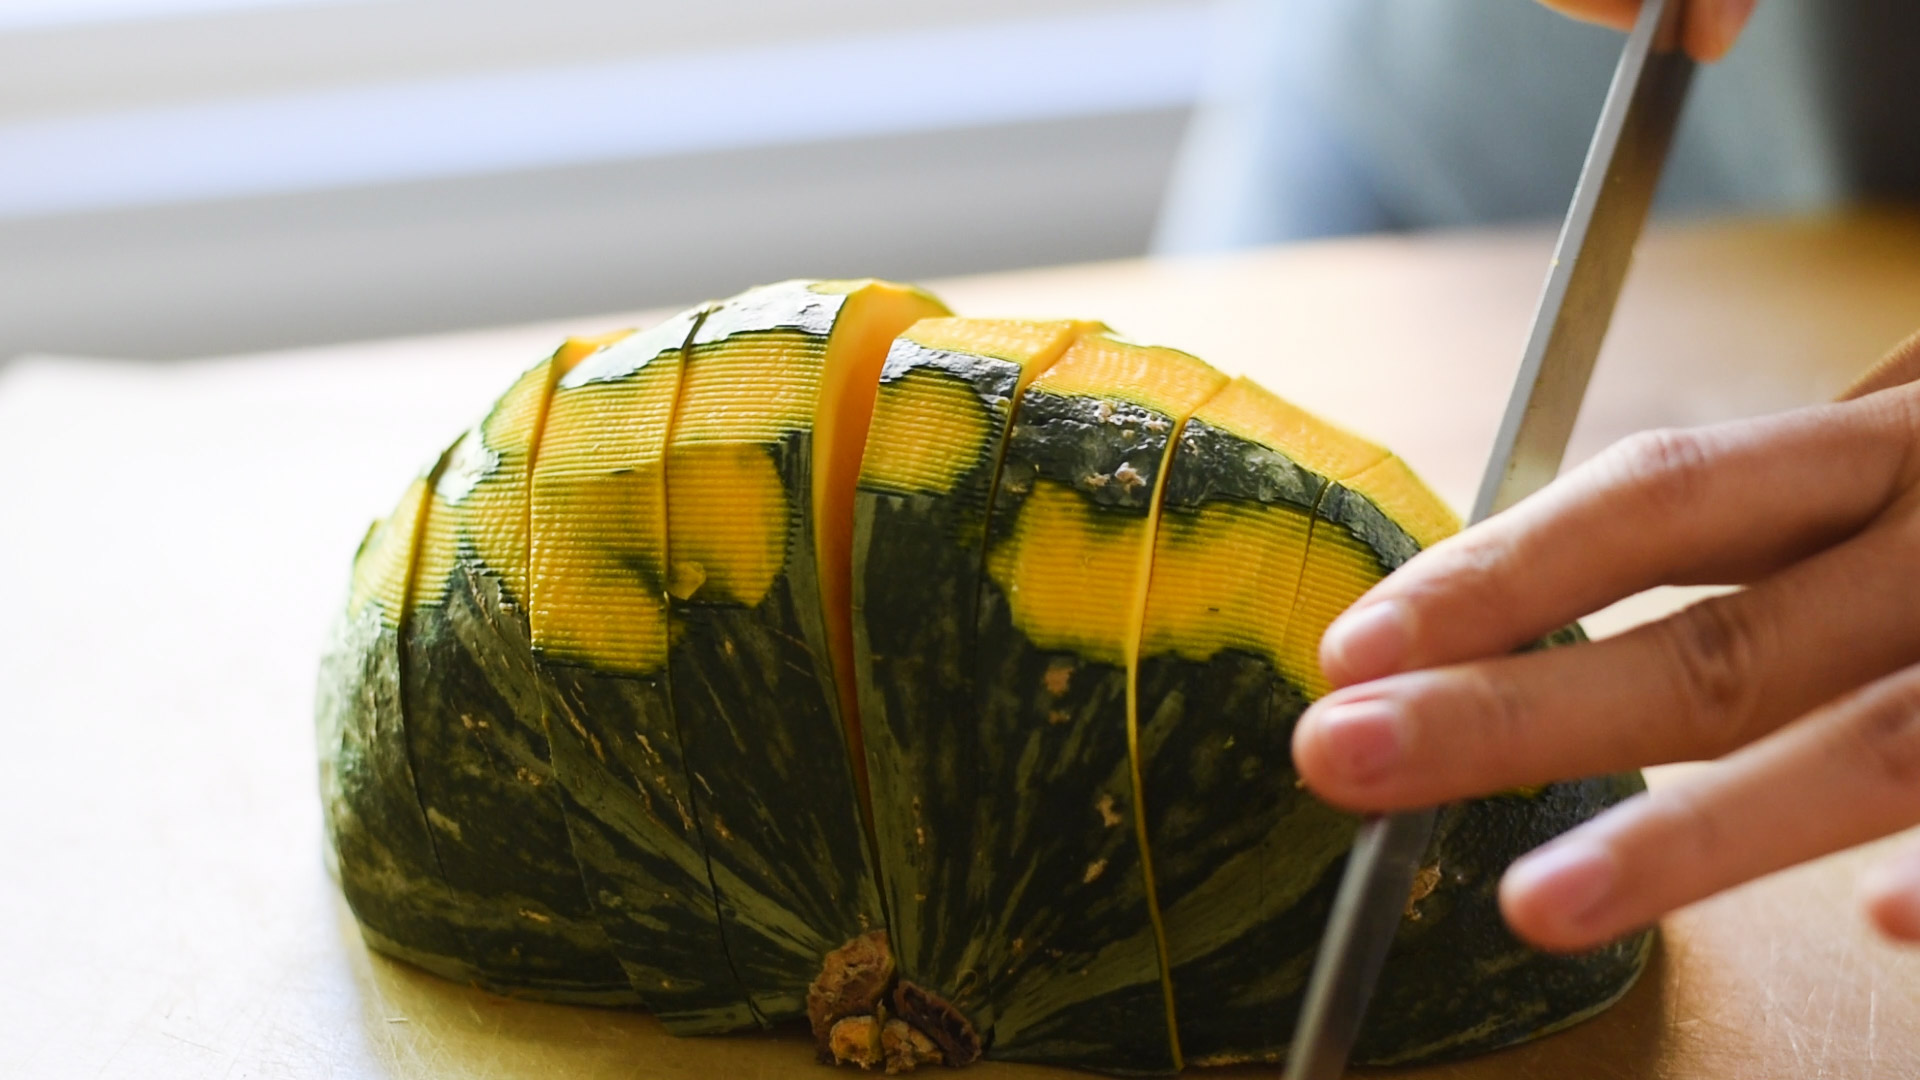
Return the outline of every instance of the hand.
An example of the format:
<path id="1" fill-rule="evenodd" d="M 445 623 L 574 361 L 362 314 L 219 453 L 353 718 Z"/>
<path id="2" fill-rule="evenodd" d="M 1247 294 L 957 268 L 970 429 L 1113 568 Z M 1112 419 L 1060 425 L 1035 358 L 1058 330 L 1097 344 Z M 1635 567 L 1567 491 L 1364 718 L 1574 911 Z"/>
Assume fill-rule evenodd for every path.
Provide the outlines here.
<path id="1" fill-rule="evenodd" d="M 1323 799 L 1358 811 L 1412 808 L 1536 784 L 1666 762 L 1723 757 L 1702 774 L 1632 799 L 1514 863 L 1500 886 L 1503 912 L 1517 934 L 1547 949 L 1583 950 L 1648 924 L 1672 909 L 1775 870 L 1920 823 L 1920 381 L 1919 334 L 1838 403 L 1697 430 L 1645 433 L 1620 443 L 1507 512 L 1423 552 L 1362 597 L 1323 637 L 1320 662 L 1337 689 L 1312 706 L 1297 725 L 1292 749 L 1304 779 Z M 1608 640 L 1518 655 L 1510 651 L 1575 618 L 1659 583 L 1747 585 Z M 1920 844 L 1870 873 L 1861 890 L 1869 915 L 1889 937 L 1920 942 Z"/>
<path id="2" fill-rule="evenodd" d="M 1755 0 L 1687 0 L 1683 21 L 1683 42 L 1689 54 L 1701 62 L 1713 62 L 1724 56 L 1742 31 L 1755 6 Z M 1540 0 L 1544 5 L 1577 19 L 1625 30 L 1630 28 L 1640 7 L 1640 0 Z"/>

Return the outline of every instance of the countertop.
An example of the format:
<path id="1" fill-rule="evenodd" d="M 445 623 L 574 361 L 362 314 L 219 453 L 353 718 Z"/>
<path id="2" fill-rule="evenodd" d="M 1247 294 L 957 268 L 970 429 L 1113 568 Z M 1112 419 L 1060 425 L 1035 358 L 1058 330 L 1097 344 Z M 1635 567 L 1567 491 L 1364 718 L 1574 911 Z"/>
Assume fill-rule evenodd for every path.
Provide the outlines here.
<path id="1" fill-rule="evenodd" d="M 316 660 L 357 540 L 422 465 L 565 332 L 594 333 L 658 316 L 630 313 L 551 324 L 177 364 L 25 357 L 0 369 L 0 560 L 10 580 L 0 638 L 0 733 L 10 748 L 0 798 L 0 1076 L 18 1078 L 828 1077 L 794 1036 L 671 1040 L 643 1013 L 514 1003 L 369 955 L 323 867 L 311 719 Z M 1468 503 L 1506 395 L 1552 243 L 1547 231 L 1517 230 L 1351 239 L 1202 260 L 1118 262 L 931 282 L 963 314 L 1097 316 L 1138 339 L 1178 345 L 1391 445 L 1458 506 Z M 1773 876 L 1671 916 L 1650 972 L 1617 1008 L 1544 1042 L 1457 1065 L 1384 1074 L 1397 1077 L 1696 1080 L 1920 1077 L 1920 953 L 1877 941 L 1849 900 L 1866 852 L 1854 851 Z M 1573 441 L 1573 461 L 1636 429 L 1748 416 L 1828 398 L 1920 321 L 1920 217 L 1868 212 L 1835 218 L 1659 225 L 1646 238 Z M 1605 634 L 1671 609 L 1689 594 L 1665 589 L 1601 613 L 1588 625 Z M 976 1066 L 980 1080 L 1078 1075 L 1036 1068 Z M 1683 780 L 1684 766 L 1655 771 L 1656 784 Z"/>

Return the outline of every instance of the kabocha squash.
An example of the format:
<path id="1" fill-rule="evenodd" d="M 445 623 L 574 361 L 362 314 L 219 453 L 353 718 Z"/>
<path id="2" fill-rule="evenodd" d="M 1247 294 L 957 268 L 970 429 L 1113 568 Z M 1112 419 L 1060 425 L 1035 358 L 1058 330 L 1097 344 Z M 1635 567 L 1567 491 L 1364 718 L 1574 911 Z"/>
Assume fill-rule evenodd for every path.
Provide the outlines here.
<path id="1" fill-rule="evenodd" d="M 807 1018 L 823 1059 L 892 1070 L 989 1058 L 1057 1063 L 1121 1074 L 1167 1074 L 1193 1064 L 1283 1060 L 1355 822 L 1301 787 L 1287 750 L 1294 721 L 1327 686 L 1316 662 L 1318 639 L 1339 610 L 1457 522 L 1395 456 L 1181 352 L 1131 343 L 1094 322 L 958 319 L 918 289 L 867 282 L 788 282 L 694 309 L 642 333 L 568 342 L 520 378 L 366 536 L 322 671 L 317 715 L 330 859 L 370 946 L 438 973 L 518 997 L 647 1007 L 675 1034 L 714 1033 Z M 1645 963 L 1646 934 L 1576 957 L 1529 951 L 1504 930 L 1493 893 L 1501 871 L 1522 852 L 1640 789 L 1624 775 L 1501 795 L 1443 811 L 1356 1052 L 1358 1060 L 1392 1064 L 1489 1050 L 1576 1023 L 1623 994 Z"/>
<path id="2" fill-rule="evenodd" d="M 730 962 L 717 912 L 704 837 L 696 824 L 694 786 L 679 725 L 672 708 L 666 666 L 668 639 L 665 451 L 684 363 L 684 344 L 706 312 L 697 309 L 580 358 L 564 345 L 547 376 L 551 389 L 532 453 L 516 462 L 530 477 L 520 506 L 529 568 L 523 577 L 541 721 L 550 733 L 553 774 L 568 795 L 568 825 L 578 869 L 634 995 L 676 1033 L 722 1032 L 757 1020 Z"/>
<path id="3" fill-rule="evenodd" d="M 458 922 L 460 917 L 441 874 L 413 775 L 403 727 L 400 628 L 420 518 L 430 489 L 426 477 L 411 483 L 390 516 L 369 529 L 355 558 L 346 609 L 337 622 L 322 663 L 316 705 L 321 792 L 328 839 L 329 863 L 371 947 L 451 979 L 477 979 Z"/>
<path id="4" fill-rule="evenodd" d="M 556 999 L 601 1002 L 632 1000 L 632 987 L 613 955 L 575 867 L 562 795 L 554 773 L 526 616 L 510 607 L 505 598 L 528 595 L 527 463 L 554 373 L 592 344 L 569 346 L 521 378 L 482 425 L 462 436 L 432 470 L 418 530 L 402 640 L 402 729 L 410 761 L 421 763 L 413 778 L 442 876 L 454 901 L 454 918 L 478 982 L 493 987 L 535 987 Z"/>
<path id="5" fill-rule="evenodd" d="M 1181 1065 L 1139 805 L 1132 670 L 1137 657 L 1164 460 L 1180 423 L 1226 379 L 1191 356 L 1094 334 L 1079 341 L 1020 398 L 993 498 L 986 569 L 976 622 L 980 656 L 976 723 L 985 749 L 982 805 L 992 828 L 973 837 L 986 856 L 985 922 L 972 929 L 986 939 L 987 1021 L 998 1053 L 1017 1060 L 1072 1061 L 1111 1071 L 1174 1071 Z"/>
<path id="6" fill-rule="evenodd" d="M 989 507 L 1015 403 L 1035 377 L 1056 361 L 1091 324 L 929 318 L 895 341 L 882 374 L 855 504 L 855 548 L 860 554 L 851 610 L 860 715 L 868 761 L 876 844 L 889 911 L 889 938 L 905 992 L 895 1009 L 939 1039 L 945 1059 L 962 1064 L 979 1055 L 978 1031 L 987 1030 L 989 939 L 973 929 L 986 924 L 995 863 L 986 842 L 1002 819 L 982 786 L 997 775 L 985 762 L 1000 755 L 976 718 L 976 603 L 982 581 Z"/>

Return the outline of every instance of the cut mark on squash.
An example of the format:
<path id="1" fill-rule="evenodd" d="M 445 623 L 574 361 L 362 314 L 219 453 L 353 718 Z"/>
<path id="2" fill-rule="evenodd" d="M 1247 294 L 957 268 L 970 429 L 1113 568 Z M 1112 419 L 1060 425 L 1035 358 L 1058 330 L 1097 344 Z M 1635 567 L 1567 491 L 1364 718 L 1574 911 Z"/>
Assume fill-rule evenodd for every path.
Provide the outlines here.
<path id="1" fill-rule="evenodd" d="M 843 292 L 847 298 L 828 338 L 822 364 L 819 404 L 813 417 L 813 518 L 820 604 L 827 617 L 829 660 L 870 863 L 880 873 L 855 673 L 851 616 L 854 501 L 882 370 L 895 338 L 923 319 L 951 315 L 944 304 L 919 288 L 871 279 L 816 283 L 815 290 Z"/>
<path id="2" fill-rule="evenodd" d="M 458 837 L 460 826 L 426 804 L 417 781 L 417 768 L 412 756 L 412 740 L 408 734 L 409 718 L 408 697 L 404 690 L 410 683 L 410 650 L 407 646 L 415 580 L 419 568 L 421 543 L 426 531 L 426 520 L 432 509 L 433 491 L 451 455 L 444 452 L 426 474 L 409 487 L 409 538 L 404 572 L 399 577 L 401 602 L 395 615 L 396 687 L 402 688 L 393 702 L 399 729 L 388 736 L 399 740 L 400 758 L 408 772 L 406 781 L 422 817 L 431 827 L 426 830 L 429 851 L 441 886 L 450 896 L 453 891 L 444 866 L 437 831 L 451 826 L 453 836 Z M 464 927 L 454 925 L 450 928 L 467 953 L 465 960 L 477 972 L 482 970 L 477 950 Z"/>
<path id="3" fill-rule="evenodd" d="M 708 895 L 712 898 L 715 927 L 729 971 L 751 1016 L 764 1028 L 768 1023 L 740 975 L 738 963 L 734 958 L 711 855 L 703 846 Z M 681 419 L 681 405 L 685 398 L 686 376 L 685 353 L 713 309 L 704 307 L 695 313 L 680 348 L 682 356 L 674 398 L 674 407 L 668 423 L 666 446 L 671 447 Z M 676 801 L 676 812 L 690 834 L 698 835 L 697 821 L 701 813 L 700 796 L 693 783 L 683 785 L 691 808 Z M 668 566 L 673 567 L 672 526 L 671 517 L 673 477 L 670 461 L 663 473 L 661 499 L 666 511 L 667 548 L 664 554 Z M 677 711 L 669 707 L 667 713 L 673 726 L 675 740 L 683 747 L 687 744 Z M 704 777 L 692 771 L 691 764 L 683 759 L 682 766 L 687 779 L 713 793 Z M 671 670 L 666 667 L 659 674 L 671 700 Z"/>
<path id="4" fill-rule="evenodd" d="M 1284 673 L 1313 701 L 1332 689 L 1319 664 L 1319 643 L 1330 623 L 1419 549 L 1457 531 L 1458 521 L 1446 504 L 1425 487 L 1400 458 L 1389 456 L 1354 474 L 1332 477 L 1314 508 L 1305 562 L 1282 657 Z"/>
<path id="5" fill-rule="evenodd" d="M 660 614 L 656 621 L 643 616 L 635 621 L 643 630 L 658 621 L 661 656 L 668 645 L 664 576 L 670 563 L 670 520 L 667 513 L 670 472 L 665 466 L 665 449 L 676 426 L 683 397 L 686 347 L 706 320 L 711 308 L 694 308 L 629 338 L 630 331 L 589 339 L 569 339 L 556 350 L 547 368 L 539 412 L 531 424 L 530 449 L 525 459 L 525 524 L 529 585 L 540 579 L 535 536 L 536 491 L 542 456 L 559 450 L 561 443 L 549 444 L 554 402 L 564 381 L 573 393 L 583 392 L 581 413 L 590 421 L 598 421 L 594 434 L 614 435 L 608 440 L 614 448 L 644 446 L 643 432 L 606 432 L 609 420 L 619 429 L 617 411 L 634 403 L 630 399 L 649 391 L 664 398 L 664 416 L 656 409 L 653 419 L 659 427 L 654 462 L 606 461 L 573 479 L 590 483 L 597 479 L 625 488 L 635 483 L 636 471 L 651 464 L 657 500 L 647 499 L 647 507 L 627 506 L 652 511 L 651 527 L 658 536 L 651 583 L 613 575 L 610 584 L 626 589 L 626 609 L 647 603 L 647 584 L 659 586 L 650 591 Z M 702 849 L 708 892 L 721 955 L 750 1016 L 763 1027 L 767 1022 L 744 987 L 729 943 L 709 854 Z M 611 671 L 622 671 L 621 659 L 650 673 L 670 696 L 670 674 L 663 662 L 652 662 L 646 645 L 619 644 L 608 650 L 614 655 Z M 674 809 L 683 827 L 692 832 L 693 815 L 698 814 L 698 795 L 691 782 L 695 779 L 683 761 L 681 787 L 693 802 L 692 812 L 676 798 Z M 591 436 L 572 439 L 572 452 L 591 458 L 600 449 Z M 597 760 L 607 758 L 598 740 L 569 715 L 573 728 L 583 736 Z M 617 515 L 604 523 L 610 527 L 606 539 L 619 546 L 622 532 L 642 530 L 625 528 Z M 540 612 L 528 597 L 530 626 L 537 651 L 540 647 Z M 670 708 L 664 711 L 678 741 L 684 745 L 677 717 Z M 605 357 L 605 349 L 624 341 L 626 358 Z M 675 359 L 670 368 L 655 368 L 655 361 L 670 353 Z M 644 390 L 622 384 L 644 374 Z M 601 626 L 611 635 L 621 632 L 616 619 Z M 631 571 L 634 564 L 616 554 L 615 561 Z M 642 734 L 639 741 L 657 759 Z M 591 633 L 580 637 L 592 648 Z M 669 981 L 662 979 L 661 988 L 670 990 Z M 568 380 L 578 370 L 584 377 Z"/>
<path id="6" fill-rule="evenodd" d="M 1183 1068 L 1183 1057 L 1179 1039 L 1171 956 L 1152 863 L 1140 735 L 1139 665 L 1155 552 L 1155 542 L 1168 472 L 1179 441 L 1180 429 L 1203 398 L 1175 417 L 1171 436 L 1167 439 L 1155 477 L 1145 538 L 1138 555 L 1137 590 L 1130 619 L 1130 634 L 1125 661 L 1127 669 L 1127 736 L 1132 790 L 1134 798 L 1133 819 L 1149 911 L 1161 972 L 1161 985 L 1174 1068 Z"/>
<path id="7" fill-rule="evenodd" d="M 550 661 L 589 666 L 608 673 L 643 675 L 664 669 L 669 638 L 664 594 L 667 571 L 663 449 L 676 404 L 681 348 L 698 314 L 678 317 L 629 338 L 566 343 L 555 355 L 539 453 L 528 483 L 530 574 L 536 596 L 529 608 L 534 646 Z M 602 371 L 602 377 L 573 380 L 579 371 Z"/>
<path id="8" fill-rule="evenodd" d="M 537 449 L 546 414 L 554 373 L 552 357 L 548 357 L 520 377 L 476 429 L 474 436 L 484 451 L 480 456 L 492 465 L 456 503 L 463 507 L 467 531 L 482 564 L 500 576 L 513 600 L 524 609 L 531 601 L 531 560 L 530 553 L 532 457 Z"/>
<path id="9" fill-rule="evenodd" d="M 1202 663 L 1224 649 L 1238 649 L 1278 661 L 1285 647 L 1286 626 L 1304 562 L 1312 507 L 1211 499 L 1195 507 L 1161 506 L 1150 600 L 1151 613 L 1144 630 L 1142 655 L 1173 655 Z M 1283 589 L 1272 588 L 1276 581 L 1285 583 Z"/>
<path id="10" fill-rule="evenodd" d="M 1084 722 L 1103 725 L 1084 736 L 1100 755 L 1074 766 L 1080 770 L 1118 767 L 1110 813 L 1134 818 L 1125 839 L 1094 840 L 1100 848 L 1061 884 L 1138 893 L 1127 899 L 1129 938 L 1105 945 L 1096 964 L 1091 954 L 1075 958 L 1083 974 L 1102 968 L 1100 986 L 1126 987 L 1130 994 L 1150 995 L 1161 1020 L 1152 1033 L 1133 1031 L 1140 1053 L 1165 1054 L 1165 1066 L 1178 1069 L 1181 1058 L 1167 948 L 1147 844 L 1139 738 L 1138 663 L 1158 504 L 1181 421 L 1228 380 L 1187 353 L 1126 343 L 1104 333 L 1082 336 L 1021 398 L 1021 416 L 999 474 L 985 575 L 998 586 L 1023 651 L 1072 654 L 1081 662 L 1116 668 L 1118 700 L 1087 713 Z M 1031 998 L 1002 1000 L 996 1022 L 1003 1047 L 1029 1037 Z M 1139 867 L 1125 866 L 1125 886 L 1105 881 L 1115 852 L 1139 859 Z M 1101 830 L 1114 827 L 1096 805 L 1094 824 Z M 1043 669 L 1043 679 L 1051 685 L 1056 669 Z M 1099 993 L 1092 985 L 1069 993 Z M 1027 966 L 1007 964 L 1008 976 Z"/>
<path id="11" fill-rule="evenodd" d="M 376 608 L 381 623 L 390 628 L 399 629 L 406 601 L 415 548 L 429 485 L 424 476 L 412 482 L 403 493 L 393 512 L 371 525 L 354 559 L 348 609 L 357 612 L 370 605 Z"/>

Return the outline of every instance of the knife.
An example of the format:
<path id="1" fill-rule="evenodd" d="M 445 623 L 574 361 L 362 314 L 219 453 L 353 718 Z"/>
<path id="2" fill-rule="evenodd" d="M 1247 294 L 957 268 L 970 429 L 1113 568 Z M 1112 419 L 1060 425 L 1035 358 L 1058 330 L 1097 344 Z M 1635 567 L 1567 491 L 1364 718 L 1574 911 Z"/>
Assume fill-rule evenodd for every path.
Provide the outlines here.
<path id="1" fill-rule="evenodd" d="M 1468 524 L 1478 523 L 1546 485 L 1557 472 L 1659 178 L 1695 66 L 1679 48 L 1682 0 L 1645 0 L 1621 54 L 1562 230 L 1520 367 Z M 1383 962 L 1405 910 L 1418 864 L 1433 834 L 1435 809 L 1371 816 L 1359 826 L 1315 963 L 1288 1056 L 1285 1080 L 1334 1080 L 1343 1073 Z"/>

